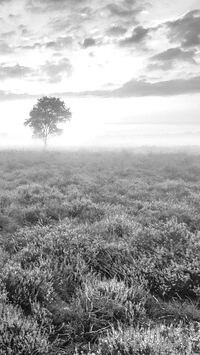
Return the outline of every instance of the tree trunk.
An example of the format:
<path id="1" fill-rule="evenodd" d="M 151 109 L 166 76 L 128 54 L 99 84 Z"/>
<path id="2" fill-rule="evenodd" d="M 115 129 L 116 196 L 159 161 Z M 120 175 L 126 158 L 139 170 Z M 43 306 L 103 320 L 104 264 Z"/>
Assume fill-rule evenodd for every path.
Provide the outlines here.
<path id="1" fill-rule="evenodd" d="M 46 135 L 43 139 L 44 144 L 44 148 L 46 151 L 47 147 L 47 137 Z"/>

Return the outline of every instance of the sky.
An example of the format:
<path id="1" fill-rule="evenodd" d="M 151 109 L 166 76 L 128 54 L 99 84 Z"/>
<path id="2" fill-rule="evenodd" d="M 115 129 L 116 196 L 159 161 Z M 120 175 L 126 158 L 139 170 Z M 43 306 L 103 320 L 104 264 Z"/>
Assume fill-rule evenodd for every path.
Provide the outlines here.
<path id="1" fill-rule="evenodd" d="M 64 145 L 98 145 L 113 146 L 146 145 L 200 144 L 200 0 L 18 0 L 0 0 L 0 145 L 26 145 L 31 142 L 31 130 L 22 125 L 38 98 L 46 95 L 60 97 L 72 112 L 72 119 L 66 126 L 63 136 L 52 140 L 52 144 Z"/>

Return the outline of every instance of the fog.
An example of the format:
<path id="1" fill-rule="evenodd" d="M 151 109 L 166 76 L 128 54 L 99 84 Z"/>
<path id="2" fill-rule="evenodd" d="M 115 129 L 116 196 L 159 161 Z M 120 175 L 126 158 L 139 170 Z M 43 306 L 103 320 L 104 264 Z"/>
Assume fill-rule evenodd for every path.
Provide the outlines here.
<path id="1" fill-rule="evenodd" d="M 49 148 L 57 149 L 97 147 L 102 148 L 119 148 L 149 146 L 199 146 L 200 142 L 200 124 L 199 107 L 198 103 L 199 95 L 193 95 L 190 101 L 184 95 L 178 97 L 162 98 L 154 97 L 150 98 L 118 99 L 100 99 L 84 98 L 80 99 L 70 98 L 63 98 L 67 107 L 72 111 L 72 120 L 61 127 L 65 130 L 60 137 L 50 137 L 48 144 Z M 40 140 L 32 138 L 32 133 L 29 127 L 24 126 L 25 119 L 29 116 L 29 112 L 37 101 L 36 99 L 27 100 L 9 101 L 0 103 L 1 118 L 0 123 L 0 148 L 42 148 L 44 144 Z"/>

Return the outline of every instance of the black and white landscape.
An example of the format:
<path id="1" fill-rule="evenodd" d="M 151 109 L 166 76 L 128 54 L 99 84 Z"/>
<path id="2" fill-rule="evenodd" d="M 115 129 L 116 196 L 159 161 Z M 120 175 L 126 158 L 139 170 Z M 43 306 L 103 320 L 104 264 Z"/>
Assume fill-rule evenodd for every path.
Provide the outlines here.
<path id="1" fill-rule="evenodd" d="M 0 267 L 0 355 L 200 355 L 200 43 L 200 0 L 0 0 Z"/>

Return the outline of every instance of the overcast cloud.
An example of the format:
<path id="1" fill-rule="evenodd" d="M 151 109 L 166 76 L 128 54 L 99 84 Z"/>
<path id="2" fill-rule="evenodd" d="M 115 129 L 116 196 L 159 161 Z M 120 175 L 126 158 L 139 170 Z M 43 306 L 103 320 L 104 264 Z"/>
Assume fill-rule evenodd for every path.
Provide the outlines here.
<path id="1" fill-rule="evenodd" d="M 0 42 L 0 75 L 1 83 L 0 100 L 11 99 L 20 91 L 19 98 L 34 97 L 36 90 L 38 95 L 44 94 L 63 93 L 78 96 L 120 97 L 177 95 L 200 92 L 200 5 L 198 1 L 185 2 L 189 4 L 187 12 L 182 12 L 182 2 L 178 0 L 173 10 L 165 16 L 165 6 L 162 14 L 158 2 L 141 0 L 92 0 L 0 0 L 1 25 Z M 111 90 L 104 89 L 109 86 L 115 88 Z"/>

